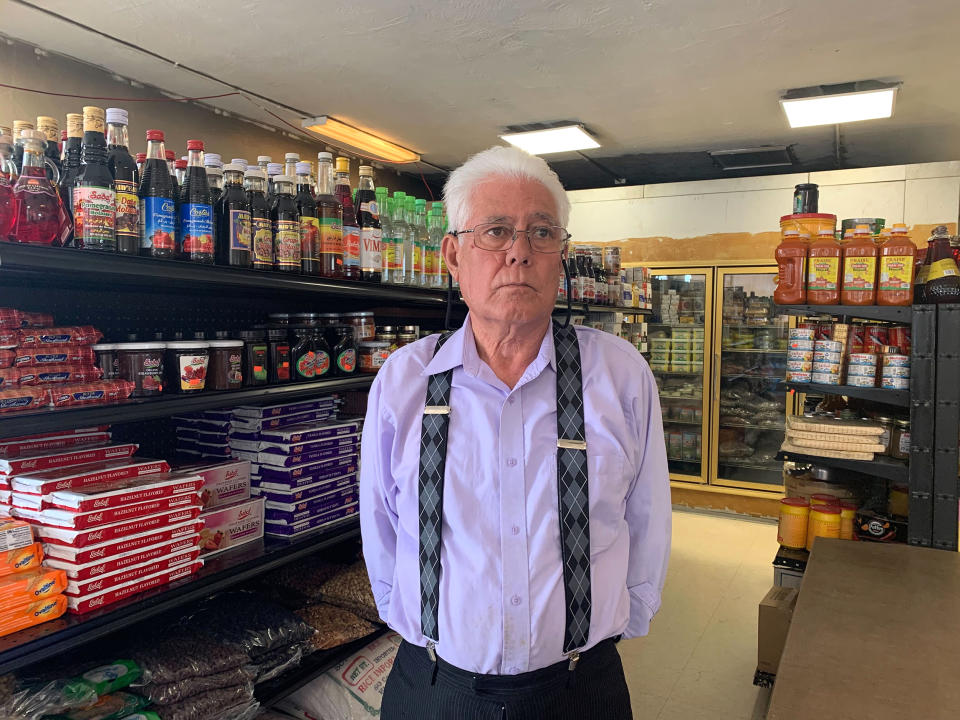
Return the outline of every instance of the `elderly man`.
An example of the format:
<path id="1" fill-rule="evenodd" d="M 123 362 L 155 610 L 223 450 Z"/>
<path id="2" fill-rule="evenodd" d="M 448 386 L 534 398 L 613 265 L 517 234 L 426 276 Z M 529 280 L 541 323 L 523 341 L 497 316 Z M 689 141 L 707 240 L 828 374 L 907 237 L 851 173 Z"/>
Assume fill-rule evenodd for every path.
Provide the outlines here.
<path id="1" fill-rule="evenodd" d="M 475 155 L 450 175 L 444 193 L 451 230 L 443 240 L 443 254 L 470 310 L 464 326 L 455 333 L 429 337 L 395 352 L 380 371 L 371 389 L 362 445 L 361 517 L 364 552 L 380 616 L 404 638 L 383 696 L 382 718 L 438 719 L 631 719 L 630 699 L 615 641 L 646 634 L 660 601 L 670 547 L 670 489 L 657 389 L 648 365 L 631 345 L 612 335 L 582 327 L 565 328 L 551 320 L 568 239 L 569 203 L 559 180 L 543 160 L 511 148 L 496 147 Z"/>

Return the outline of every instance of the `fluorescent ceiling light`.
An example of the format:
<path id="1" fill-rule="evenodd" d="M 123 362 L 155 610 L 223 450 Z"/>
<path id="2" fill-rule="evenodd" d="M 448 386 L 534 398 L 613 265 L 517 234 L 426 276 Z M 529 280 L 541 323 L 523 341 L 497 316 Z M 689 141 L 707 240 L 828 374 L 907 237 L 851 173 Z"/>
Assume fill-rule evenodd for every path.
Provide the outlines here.
<path id="1" fill-rule="evenodd" d="M 328 116 L 319 116 L 314 118 L 309 118 L 302 121 L 302 127 L 332 140 L 339 142 L 365 154 L 373 156 L 386 162 L 399 164 L 416 162 L 420 160 L 420 155 L 405 148 L 366 131 L 352 126 Z"/>
<path id="2" fill-rule="evenodd" d="M 781 99 L 780 102 L 792 128 L 796 128 L 836 124 L 892 117 L 898 86 L 870 90 L 831 94 L 823 94 L 806 97 L 792 98 L 788 96 Z"/>
<path id="3" fill-rule="evenodd" d="M 560 127 L 499 135 L 501 139 L 534 155 L 538 155 L 595 148 L 601 147 L 599 143 L 579 125 L 569 125 Z"/>

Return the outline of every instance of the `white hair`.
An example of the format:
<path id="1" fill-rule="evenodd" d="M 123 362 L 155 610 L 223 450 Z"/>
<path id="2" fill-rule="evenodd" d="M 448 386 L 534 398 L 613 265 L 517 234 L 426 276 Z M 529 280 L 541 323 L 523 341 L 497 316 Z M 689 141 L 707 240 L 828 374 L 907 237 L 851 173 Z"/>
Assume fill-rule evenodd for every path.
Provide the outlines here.
<path id="1" fill-rule="evenodd" d="M 551 194 L 556 202 L 558 223 L 565 228 L 569 218 L 570 204 L 565 191 L 557 175 L 542 158 L 531 155 L 515 147 L 495 146 L 474 155 L 450 174 L 444 188 L 444 205 L 448 219 L 448 226 L 453 230 L 464 230 L 470 214 L 469 205 L 474 187 L 491 178 L 500 177 L 528 179 L 542 184 Z"/>

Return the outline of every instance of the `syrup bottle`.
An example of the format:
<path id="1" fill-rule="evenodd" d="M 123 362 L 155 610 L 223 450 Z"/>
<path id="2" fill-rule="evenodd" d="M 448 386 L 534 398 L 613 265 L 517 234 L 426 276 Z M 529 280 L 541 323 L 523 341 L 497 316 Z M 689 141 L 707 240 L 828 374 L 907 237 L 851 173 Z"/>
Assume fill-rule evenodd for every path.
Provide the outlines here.
<path id="1" fill-rule="evenodd" d="M 74 244 L 78 247 L 112 252 L 116 250 L 115 220 L 116 216 L 116 201 L 112 177 L 107 164 L 107 147 L 105 135 L 105 114 L 103 109 L 86 105 L 83 109 L 84 134 L 81 155 L 82 169 L 76 181 L 73 196 Z"/>

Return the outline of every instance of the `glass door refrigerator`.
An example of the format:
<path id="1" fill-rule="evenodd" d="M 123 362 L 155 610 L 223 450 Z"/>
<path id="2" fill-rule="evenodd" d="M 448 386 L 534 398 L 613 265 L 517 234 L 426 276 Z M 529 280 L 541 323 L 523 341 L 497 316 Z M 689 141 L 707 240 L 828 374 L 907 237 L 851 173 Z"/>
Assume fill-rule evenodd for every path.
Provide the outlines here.
<path id="1" fill-rule="evenodd" d="M 670 476 L 672 480 L 706 483 L 709 477 L 709 467 L 706 454 L 710 429 L 710 374 L 709 351 L 712 346 L 713 290 L 714 268 L 657 268 L 651 269 L 653 314 L 649 326 L 649 361 L 659 389 Z"/>
<path id="2" fill-rule="evenodd" d="M 709 483 L 717 485 L 776 491 L 783 489 L 782 463 L 775 459 L 784 438 L 785 413 L 792 398 L 784 384 L 786 365 L 789 316 L 780 313 L 773 302 L 777 267 L 717 268 L 714 331 Z"/>

